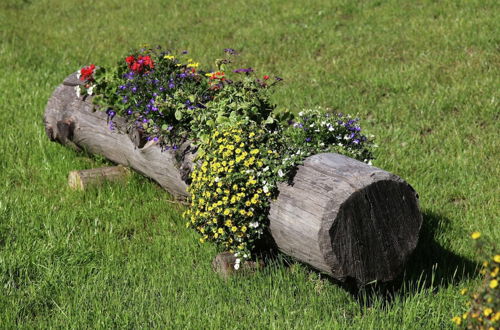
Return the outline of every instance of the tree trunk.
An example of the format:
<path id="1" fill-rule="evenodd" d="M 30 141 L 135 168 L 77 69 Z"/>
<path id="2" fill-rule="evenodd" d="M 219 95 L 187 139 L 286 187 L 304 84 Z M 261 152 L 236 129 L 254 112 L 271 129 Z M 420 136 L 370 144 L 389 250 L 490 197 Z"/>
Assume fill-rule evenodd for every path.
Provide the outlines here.
<path id="1" fill-rule="evenodd" d="M 320 154 L 308 158 L 298 169 L 292 185 L 283 183 L 279 185 L 279 197 L 270 205 L 270 233 L 278 248 L 283 252 L 341 281 L 353 279 L 361 285 L 374 281 L 390 281 L 400 274 L 407 259 L 416 246 L 422 219 L 418 206 L 418 196 L 411 186 L 395 175 L 347 157 L 336 154 Z M 187 198 L 187 179 L 192 168 L 196 150 L 187 142 L 176 151 L 161 151 L 160 147 L 151 142 L 146 143 L 140 130 L 126 131 L 124 118 L 114 117 L 117 126 L 116 130 L 109 130 L 107 115 L 93 106 L 90 97 L 78 98 L 73 88 L 81 83 L 73 73 L 58 87 L 50 98 L 45 111 L 45 125 L 48 138 L 75 149 L 84 149 L 91 153 L 101 155 L 116 163 L 127 166 L 151 178 L 179 199 Z"/>

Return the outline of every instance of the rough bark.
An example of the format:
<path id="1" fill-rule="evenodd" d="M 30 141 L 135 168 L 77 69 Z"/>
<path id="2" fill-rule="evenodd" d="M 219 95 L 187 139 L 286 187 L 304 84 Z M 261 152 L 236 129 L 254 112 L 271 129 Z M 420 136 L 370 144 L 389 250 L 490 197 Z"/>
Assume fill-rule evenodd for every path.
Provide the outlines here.
<path id="1" fill-rule="evenodd" d="M 271 234 L 276 244 L 281 251 L 322 271 L 339 280 L 355 279 L 358 284 L 364 284 L 374 281 L 391 281 L 400 274 L 407 259 L 416 246 L 422 221 L 422 217 L 418 207 L 418 196 L 411 186 L 395 175 L 345 156 L 329 153 L 310 156 L 298 170 L 291 185 L 283 183 L 279 187 L 279 198 L 272 203 L 269 217 Z"/>
<path id="2" fill-rule="evenodd" d="M 177 151 L 161 151 L 160 147 L 153 143 L 144 143 L 141 132 L 134 130 L 127 130 L 124 119 L 118 117 L 112 118 L 117 127 L 112 131 L 108 124 L 108 117 L 106 113 L 96 108 L 92 103 L 92 97 L 77 97 L 74 87 L 81 84 L 74 73 L 66 79 L 61 85 L 57 87 L 47 104 L 44 118 L 47 135 L 52 140 L 77 150 L 83 149 L 93 154 L 101 155 L 114 162 L 131 168 L 154 180 L 179 199 L 184 199 L 187 195 L 186 189 L 187 185 L 185 181 L 192 167 L 194 156 L 194 151 L 189 143 L 185 143 Z"/>
<path id="3" fill-rule="evenodd" d="M 121 182 L 125 181 L 129 175 L 129 171 L 128 169 L 120 165 L 119 166 L 96 168 L 85 170 L 79 170 L 71 171 L 68 176 L 68 184 L 72 189 L 79 190 L 84 190 L 92 186 L 97 186 L 102 184 L 106 182 Z"/>
<path id="4" fill-rule="evenodd" d="M 418 206 L 418 196 L 411 186 L 395 175 L 347 157 L 335 154 L 320 154 L 308 158 L 298 169 L 292 185 L 283 183 L 279 187 L 279 197 L 272 203 L 270 211 L 270 232 L 278 248 L 283 252 L 341 281 L 353 279 L 360 285 L 375 281 L 390 281 L 400 274 L 407 259 L 416 246 L 422 219 Z M 49 101 L 45 113 L 46 134 L 53 140 L 75 149 L 84 149 L 91 153 L 101 155 L 116 163 L 129 167 L 154 180 L 180 200 L 186 197 L 187 179 L 192 167 L 196 151 L 187 142 L 177 151 L 161 151 L 158 145 L 150 142 L 146 143 L 140 131 L 125 131 L 123 118 L 113 118 L 121 132 L 108 129 L 107 115 L 93 106 L 90 98 L 77 98 L 74 87 L 80 83 L 74 74 L 65 80 L 55 91 Z M 222 265 L 231 265 L 227 258 L 217 264 Z"/>

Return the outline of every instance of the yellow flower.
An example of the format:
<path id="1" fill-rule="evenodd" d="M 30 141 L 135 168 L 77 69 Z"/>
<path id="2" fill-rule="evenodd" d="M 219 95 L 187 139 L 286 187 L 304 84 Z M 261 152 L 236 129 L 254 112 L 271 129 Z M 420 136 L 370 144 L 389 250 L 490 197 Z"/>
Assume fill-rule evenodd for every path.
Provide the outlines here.
<path id="1" fill-rule="evenodd" d="M 218 231 L 219 234 L 223 234 L 224 232 L 225 231 L 221 228 L 219 228 Z"/>
<path id="2" fill-rule="evenodd" d="M 494 279 L 490 281 L 489 286 L 491 289 L 495 289 L 498 285 L 498 280 Z"/>
<path id="3" fill-rule="evenodd" d="M 225 209 L 223 213 L 225 215 L 229 215 L 230 211 L 229 209 Z"/>
<path id="4" fill-rule="evenodd" d="M 483 314 L 487 317 L 493 313 L 493 310 L 490 308 L 486 308 L 483 313 L 485 313 Z"/>
<path id="5" fill-rule="evenodd" d="M 497 311 L 493 317 L 492 316 L 492 321 L 495 322 L 499 320 L 500 320 L 500 310 L 498 313 Z"/>
<path id="6" fill-rule="evenodd" d="M 241 229 L 241 230 L 243 233 L 247 231 L 247 227 L 246 226 L 242 226 Z"/>
<path id="7" fill-rule="evenodd" d="M 500 255 L 498 254 L 494 256 L 493 259 L 496 263 L 500 263 Z"/>
<path id="8" fill-rule="evenodd" d="M 249 137 L 251 138 L 255 136 L 255 133 L 254 132 L 250 132 Z"/>
<path id="9" fill-rule="evenodd" d="M 475 240 L 481 237 L 481 233 L 476 231 L 477 232 L 473 232 L 471 235 L 471 238 Z"/>
<path id="10" fill-rule="evenodd" d="M 227 227 L 231 227 L 232 225 L 232 224 L 231 220 L 226 220 L 225 224 Z"/>
<path id="11" fill-rule="evenodd" d="M 452 323 L 453 321 L 456 325 L 460 325 L 462 321 L 462 319 L 460 317 L 456 316 L 452 318 Z"/>
<path id="12" fill-rule="evenodd" d="M 171 60 L 175 58 L 174 56 L 170 55 L 165 55 L 164 58 L 167 59 Z"/>
<path id="13" fill-rule="evenodd" d="M 468 290 L 469 289 L 465 288 L 460 291 L 461 295 L 465 295 L 468 291 Z"/>
<path id="14" fill-rule="evenodd" d="M 253 149 L 253 151 L 252 149 L 250 153 L 253 155 L 257 154 L 261 151 L 258 149 Z"/>
<path id="15" fill-rule="evenodd" d="M 235 226 L 234 225 L 231 229 L 232 232 L 236 232 L 237 231 L 237 227 Z"/>
<path id="16" fill-rule="evenodd" d="M 205 239 L 203 238 L 201 238 L 199 239 L 200 243 L 204 243 L 205 241 Z"/>

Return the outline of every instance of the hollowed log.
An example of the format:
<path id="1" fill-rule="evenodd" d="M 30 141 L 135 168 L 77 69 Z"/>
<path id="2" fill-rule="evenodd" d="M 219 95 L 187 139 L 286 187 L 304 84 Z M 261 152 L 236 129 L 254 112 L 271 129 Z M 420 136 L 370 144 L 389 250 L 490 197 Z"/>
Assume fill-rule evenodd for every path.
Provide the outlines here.
<path id="1" fill-rule="evenodd" d="M 411 186 L 397 176 L 377 168 L 338 154 L 320 154 L 308 158 L 298 169 L 291 185 L 285 183 L 279 184 L 279 196 L 271 205 L 269 217 L 270 221 L 270 233 L 279 250 L 341 281 L 352 279 L 361 285 L 374 281 L 389 282 L 400 274 L 406 261 L 416 246 L 422 219 L 418 206 L 418 196 Z M 192 168 L 196 150 L 187 142 L 177 150 L 161 151 L 160 147 L 151 142 L 145 143 L 141 132 L 127 130 L 124 118 L 114 117 L 117 129 L 109 130 L 107 113 L 95 108 L 90 97 L 78 98 L 73 88 L 81 83 L 73 73 L 58 87 L 49 100 L 45 112 L 45 125 L 48 138 L 77 150 L 84 149 L 91 153 L 101 155 L 116 163 L 129 167 L 154 180 L 180 200 L 186 198 L 187 179 Z"/>

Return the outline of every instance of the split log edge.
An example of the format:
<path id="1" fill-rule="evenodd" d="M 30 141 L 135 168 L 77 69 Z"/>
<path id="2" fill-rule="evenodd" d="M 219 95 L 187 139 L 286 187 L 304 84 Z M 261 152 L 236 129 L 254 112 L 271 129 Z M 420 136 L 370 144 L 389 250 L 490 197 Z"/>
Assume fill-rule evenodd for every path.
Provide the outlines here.
<path id="1" fill-rule="evenodd" d="M 377 168 L 338 154 L 320 154 L 308 158 L 298 169 L 292 185 L 279 184 L 279 197 L 272 202 L 269 216 L 271 236 L 279 250 L 341 281 L 352 279 L 361 285 L 374 281 L 386 282 L 394 279 L 402 272 L 404 265 L 416 246 L 422 221 L 418 203 L 418 196 L 411 186 L 397 176 Z M 140 132 L 127 130 L 123 118 L 116 117 L 112 120 L 118 125 L 114 131 L 109 129 L 107 115 L 92 104 L 91 97 L 77 98 L 74 87 L 81 84 L 74 73 L 57 87 L 47 105 L 44 118 L 46 131 L 49 138 L 73 149 L 101 155 L 116 163 L 129 167 L 156 181 L 178 199 L 186 199 L 187 178 L 192 168 L 196 150 L 186 143 L 175 151 L 161 151 L 159 146 L 145 142 Z"/>

